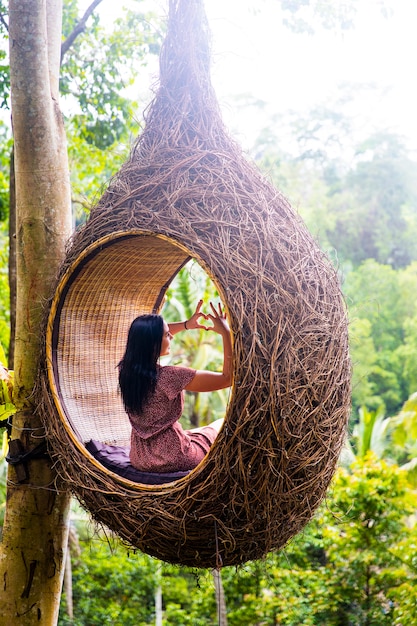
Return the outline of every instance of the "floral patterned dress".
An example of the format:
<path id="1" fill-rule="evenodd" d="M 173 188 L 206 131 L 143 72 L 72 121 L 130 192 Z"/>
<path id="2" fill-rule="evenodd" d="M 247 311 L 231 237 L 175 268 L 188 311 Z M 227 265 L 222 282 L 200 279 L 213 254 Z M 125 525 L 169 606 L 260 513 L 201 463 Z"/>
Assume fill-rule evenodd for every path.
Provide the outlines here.
<path id="1" fill-rule="evenodd" d="M 150 472 L 173 472 L 194 469 L 206 455 L 217 435 L 217 431 L 209 426 L 191 430 L 184 430 L 178 421 L 182 414 L 184 403 L 184 389 L 195 376 L 195 370 L 183 367 L 173 366 L 160 367 L 155 391 L 140 414 L 128 414 L 132 426 L 130 460 L 133 466 L 139 470 Z"/>

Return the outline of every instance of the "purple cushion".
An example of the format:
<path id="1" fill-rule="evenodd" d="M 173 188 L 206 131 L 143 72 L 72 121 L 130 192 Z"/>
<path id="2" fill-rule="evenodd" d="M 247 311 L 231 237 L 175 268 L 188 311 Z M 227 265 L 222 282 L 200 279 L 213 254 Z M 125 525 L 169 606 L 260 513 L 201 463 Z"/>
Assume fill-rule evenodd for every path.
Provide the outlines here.
<path id="1" fill-rule="evenodd" d="M 135 482 L 152 485 L 158 485 L 174 481 L 187 475 L 190 471 L 183 471 L 167 473 L 155 473 L 143 472 L 136 469 L 131 465 L 129 457 L 129 447 L 123 447 L 110 445 L 94 440 L 90 440 L 85 445 L 86 449 L 107 469 L 116 473 L 122 477 Z"/>

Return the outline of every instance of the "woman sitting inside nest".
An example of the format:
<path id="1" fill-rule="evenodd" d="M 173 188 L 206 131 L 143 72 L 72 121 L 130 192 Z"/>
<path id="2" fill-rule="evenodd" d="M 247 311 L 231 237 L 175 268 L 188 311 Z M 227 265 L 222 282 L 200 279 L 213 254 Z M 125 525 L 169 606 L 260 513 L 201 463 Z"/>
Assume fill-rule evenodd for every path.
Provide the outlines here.
<path id="1" fill-rule="evenodd" d="M 138 316 L 130 326 L 125 353 L 119 364 L 119 384 L 124 406 L 132 426 L 130 461 L 137 470 L 151 472 L 173 472 L 192 469 L 197 466 L 209 450 L 223 423 L 223 419 L 219 419 L 207 426 L 185 431 L 179 422 L 184 407 L 184 390 L 195 392 L 208 392 L 227 388 L 231 383 L 232 351 L 230 331 L 221 305 L 215 306 L 210 302 L 211 313 L 205 314 L 201 310 L 204 301 L 200 300 L 193 315 L 187 321 L 167 324 L 160 315 L 152 314 Z M 222 372 L 199 370 L 178 366 L 160 366 L 159 357 L 170 354 L 170 344 L 174 335 L 182 330 L 202 329 L 220 334 L 223 342 L 223 365 Z M 208 321 L 210 325 L 200 323 L 201 319 Z"/>

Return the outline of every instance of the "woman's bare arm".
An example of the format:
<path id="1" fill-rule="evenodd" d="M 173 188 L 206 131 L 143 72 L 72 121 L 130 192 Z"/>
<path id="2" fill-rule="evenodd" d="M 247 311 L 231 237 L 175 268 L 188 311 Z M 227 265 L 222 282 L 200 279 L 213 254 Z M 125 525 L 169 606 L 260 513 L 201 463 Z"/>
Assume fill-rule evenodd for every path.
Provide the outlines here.
<path id="1" fill-rule="evenodd" d="M 202 298 L 197 304 L 196 310 L 193 314 L 188 320 L 180 322 L 174 322 L 169 324 L 169 329 L 171 334 L 174 335 L 182 331 L 186 330 L 201 329 L 208 330 L 208 326 L 201 324 L 199 320 L 202 318 L 206 320 L 208 316 L 201 311 L 201 308 L 203 304 Z"/>
<path id="2" fill-rule="evenodd" d="M 187 385 L 186 390 L 197 392 L 206 392 L 213 391 L 229 387 L 231 385 L 232 373 L 232 346 L 230 330 L 220 304 L 216 309 L 212 303 L 210 304 L 213 313 L 205 316 L 213 325 L 206 328 L 221 335 L 223 343 L 223 365 L 222 372 L 213 372 L 206 370 L 197 370 L 196 374 L 192 381 Z"/>

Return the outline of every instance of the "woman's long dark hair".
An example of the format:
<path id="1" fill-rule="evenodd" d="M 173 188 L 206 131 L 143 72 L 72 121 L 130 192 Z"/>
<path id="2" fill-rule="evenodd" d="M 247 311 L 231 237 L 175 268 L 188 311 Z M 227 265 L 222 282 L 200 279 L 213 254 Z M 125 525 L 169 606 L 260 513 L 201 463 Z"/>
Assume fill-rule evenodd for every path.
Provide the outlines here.
<path id="1" fill-rule="evenodd" d="M 118 366 L 119 370 L 119 386 L 125 410 L 132 413 L 140 413 L 147 399 L 154 392 L 158 374 L 157 363 L 160 355 L 163 333 L 163 319 L 160 315 L 151 314 L 138 316 L 131 324 L 128 335 L 125 353 Z"/>

